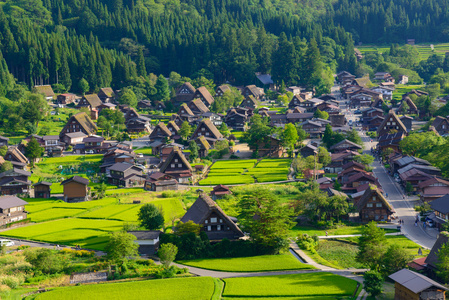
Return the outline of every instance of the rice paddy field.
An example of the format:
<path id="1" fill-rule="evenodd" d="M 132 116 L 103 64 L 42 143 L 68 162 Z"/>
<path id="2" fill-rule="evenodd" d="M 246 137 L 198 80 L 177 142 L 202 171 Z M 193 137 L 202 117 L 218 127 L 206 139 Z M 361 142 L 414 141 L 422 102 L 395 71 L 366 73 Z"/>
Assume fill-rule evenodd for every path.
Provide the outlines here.
<path id="1" fill-rule="evenodd" d="M 103 299 L 107 300 L 112 299 L 123 299 L 136 300 L 145 298 L 146 294 L 150 299 L 169 300 L 175 299 L 186 300 L 211 299 L 214 292 L 214 280 L 209 277 L 192 277 L 190 278 L 183 278 L 165 279 L 114 283 L 94 284 L 90 285 L 66 287 L 62 288 L 57 288 L 52 291 L 38 294 L 34 299 L 44 300 L 59 299 L 73 300 L 84 299 L 94 299 L 99 300 Z"/>
<path id="2" fill-rule="evenodd" d="M 219 271 L 236 272 L 253 272 L 272 271 L 291 270 L 314 269 L 313 266 L 299 262 L 292 254 L 283 254 L 279 255 L 267 255 L 248 257 L 232 258 L 210 259 L 184 260 L 178 262 L 178 263 L 199 268 Z"/>
<path id="3" fill-rule="evenodd" d="M 258 297 L 280 297 L 278 299 L 286 299 L 286 297 L 301 299 L 308 297 L 311 299 L 333 299 L 351 296 L 354 294 L 357 288 L 357 282 L 351 279 L 325 272 L 309 273 L 286 275 L 251 277 L 230 278 L 222 279 L 226 282 L 223 296 L 227 299 L 245 298 L 250 299 L 261 299 Z"/>
<path id="4" fill-rule="evenodd" d="M 396 85 L 395 90 L 393 93 L 393 99 L 397 100 L 401 100 L 402 99 L 402 95 L 414 89 L 417 90 L 421 89 L 425 87 L 424 85 Z"/>
<path id="5" fill-rule="evenodd" d="M 433 44 L 433 51 L 430 45 L 432 45 L 429 43 L 427 44 L 419 44 L 415 46 L 418 50 L 420 55 L 421 60 L 426 60 L 430 55 L 435 54 L 439 55 L 440 56 L 444 56 L 447 51 L 448 53 L 449 49 L 449 43 Z M 383 45 L 363 45 L 361 46 L 357 46 L 356 48 L 360 50 L 362 53 L 379 51 L 377 52 L 382 53 L 383 53 L 389 50 L 391 46 Z"/>
<path id="6" fill-rule="evenodd" d="M 41 199 L 25 199 L 29 204 L 24 207 L 29 212 L 28 217 L 33 223 L 26 226 L 2 232 L 2 236 L 6 236 L 66 245 L 74 245 L 78 244 L 86 248 L 98 250 L 104 250 L 108 237 L 108 232 L 122 229 L 124 223 L 138 223 L 138 212 L 142 204 L 131 204 L 132 201 L 118 203 L 118 198 L 108 197 L 103 199 L 77 203 L 67 203 L 61 200 Z M 138 197 L 146 197 L 152 200 L 145 202 L 150 202 L 162 208 L 167 226 L 171 225 L 173 219 L 181 217 L 185 212 L 183 201 L 178 197 L 165 198 L 149 197 L 152 193 L 146 192 L 144 193 L 137 193 Z M 122 196 L 131 199 L 131 195 Z"/>
<path id="7" fill-rule="evenodd" d="M 229 160 L 217 161 L 211 168 L 206 179 L 201 180 L 198 184 L 203 185 L 230 184 L 244 184 L 258 182 L 262 182 L 283 181 L 287 179 L 291 162 L 291 159 L 264 159 L 259 162 L 253 158 L 248 160 Z"/>

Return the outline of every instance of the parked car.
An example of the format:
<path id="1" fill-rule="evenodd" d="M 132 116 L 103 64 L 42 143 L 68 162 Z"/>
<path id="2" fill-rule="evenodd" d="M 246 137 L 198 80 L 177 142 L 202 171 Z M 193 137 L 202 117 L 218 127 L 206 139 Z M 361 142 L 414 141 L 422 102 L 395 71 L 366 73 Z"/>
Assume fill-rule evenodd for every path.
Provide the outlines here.
<path id="1" fill-rule="evenodd" d="M 349 126 L 352 126 L 353 124 L 353 120 L 349 120 L 348 123 Z"/>
<path id="2" fill-rule="evenodd" d="M 361 111 L 358 109 L 354 111 L 354 114 L 361 114 Z"/>
<path id="3" fill-rule="evenodd" d="M 4 239 L 0 240 L 0 246 L 5 246 L 9 247 L 14 246 L 14 242 L 10 240 L 9 240 Z"/>

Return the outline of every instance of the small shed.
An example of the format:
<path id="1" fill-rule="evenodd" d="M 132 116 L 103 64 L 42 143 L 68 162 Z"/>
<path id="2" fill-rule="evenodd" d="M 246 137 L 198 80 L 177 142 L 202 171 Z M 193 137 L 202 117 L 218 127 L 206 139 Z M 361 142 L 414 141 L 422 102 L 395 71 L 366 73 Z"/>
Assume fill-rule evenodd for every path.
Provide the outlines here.
<path id="1" fill-rule="evenodd" d="M 88 201 L 90 196 L 89 179 L 84 178 L 79 176 L 74 176 L 61 182 L 61 186 L 62 184 L 64 189 L 63 195 L 64 193 L 64 200 L 67 202 L 73 202 Z"/>
<path id="2" fill-rule="evenodd" d="M 51 196 L 51 188 L 52 183 L 44 181 L 42 181 L 33 185 L 34 187 L 34 192 L 35 198 L 50 198 Z"/>
<path id="3" fill-rule="evenodd" d="M 157 251 L 159 247 L 159 237 L 161 233 L 161 231 L 128 231 L 128 233 L 132 234 L 136 237 L 136 241 L 135 241 L 139 246 L 138 250 L 140 255 L 154 255 Z"/>
<path id="4" fill-rule="evenodd" d="M 437 300 L 442 300 L 446 299 L 445 294 L 447 288 L 435 281 L 423 275 L 407 269 L 403 269 L 389 276 L 389 278 L 395 281 L 395 300 L 411 300 L 415 299 L 418 300 L 422 299 Z"/>
<path id="5" fill-rule="evenodd" d="M 232 194 L 232 192 L 229 187 L 228 187 L 224 185 L 220 184 L 216 186 L 215 186 L 211 192 L 210 193 L 211 196 L 213 200 L 221 199 L 222 198 L 226 195 L 228 195 Z"/>

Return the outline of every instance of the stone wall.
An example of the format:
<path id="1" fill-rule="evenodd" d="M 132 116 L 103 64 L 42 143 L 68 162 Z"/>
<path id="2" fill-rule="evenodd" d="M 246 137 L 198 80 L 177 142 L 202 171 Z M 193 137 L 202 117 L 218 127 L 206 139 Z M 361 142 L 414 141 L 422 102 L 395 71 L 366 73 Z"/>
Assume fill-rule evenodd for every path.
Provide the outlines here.
<path id="1" fill-rule="evenodd" d="M 103 281 L 107 281 L 107 272 L 90 272 L 88 273 L 80 273 L 72 274 L 70 278 L 70 283 L 72 284 L 81 283 L 98 282 Z"/>

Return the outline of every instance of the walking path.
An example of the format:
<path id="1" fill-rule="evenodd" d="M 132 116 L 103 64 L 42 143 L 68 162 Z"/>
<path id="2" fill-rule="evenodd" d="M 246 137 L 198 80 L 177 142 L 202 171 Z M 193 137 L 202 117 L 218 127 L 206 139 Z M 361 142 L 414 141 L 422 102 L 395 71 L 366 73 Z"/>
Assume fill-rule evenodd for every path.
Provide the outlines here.
<path id="1" fill-rule="evenodd" d="M 318 238 L 323 239 L 343 238 L 352 237 L 359 237 L 362 235 L 360 234 L 353 234 L 351 235 L 334 235 L 322 236 L 318 236 Z M 399 232 L 387 233 L 384 235 L 402 235 L 404 234 L 398 231 Z"/>

